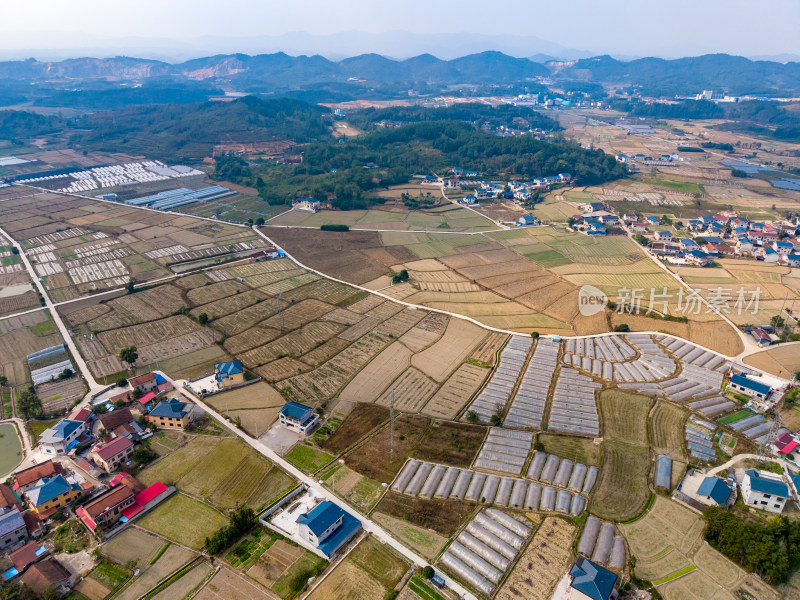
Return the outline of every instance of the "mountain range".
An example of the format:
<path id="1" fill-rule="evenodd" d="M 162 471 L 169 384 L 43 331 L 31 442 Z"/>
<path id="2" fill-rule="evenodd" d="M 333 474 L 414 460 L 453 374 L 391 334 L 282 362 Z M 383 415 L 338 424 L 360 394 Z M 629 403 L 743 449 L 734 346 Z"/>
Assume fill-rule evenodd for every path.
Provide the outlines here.
<path id="1" fill-rule="evenodd" d="M 398 61 L 378 54 L 364 54 L 334 61 L 319 55 L 291 56 L 283 52 L 256 55 L 226 54 L 198 58 L 178 63 L 131 57 L 96 58 L 77 58 L 54 62 L 32 60 L 0 62 L 0 80 L 5 83 L 36 82 L 46 85 L 91 80 L 111 82 L 157 82 L 162 85 L 191 82 L 199 82 L 231 91 L 248 92 L 280 92 L 338 86 L 354 90 L 387 86 L 399 91 L 414 87 L 435 91 L 449 86 L 492 85 L 510 86 L 534 81 L 538 78 L 641 87 L 644 92 L 656 95 L 692 94 L 704 89 L 713 89 L 735 94 L 762 94 L 793 93 L 800 90 L 800 63 L 760 61 L 724 54 L 715 54 L 676 59 L 646 58 L 629 61 L 621 61 L 606 55 L 569 61 L 538 62 L 530 58 L 518 58 L 496 51 L 488 51 L 448 60 L 425 54 Z"/>

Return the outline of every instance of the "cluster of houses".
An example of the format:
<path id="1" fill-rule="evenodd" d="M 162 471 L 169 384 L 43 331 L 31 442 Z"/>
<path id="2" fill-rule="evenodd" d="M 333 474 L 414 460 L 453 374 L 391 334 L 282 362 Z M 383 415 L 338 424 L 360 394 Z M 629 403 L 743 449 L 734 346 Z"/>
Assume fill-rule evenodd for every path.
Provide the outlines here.
<path id="1" fill-rule="evenodd" d="M 19 580 L 41 596 L 47 588 L 54 588 L 63 596 L 80 577 L 51 556 L 52 544 L 45 539 L 50 520 L 65 516 L 71 509 L 91 532 L 101 537 L 108 533 L 121 523 L 126 523 L 158 504 L 175 491 L 159 481 L 146 489 L 136 479 L 126 472 L 119 472 L 106 483 L 86 479 L 60 462 L 51 459 L 14 473 L 12 485 L 0 484 L 0 553 L 8 554 L 3 560 L 2 583 Z"/>
<path id="2" fill-rule="evenodd" d="M 617 161 L 628 165 L 630 170 L 635 170 L 635 164 L 639 163 L 648 166 L 654 166 L 677 167 L 679 162 L 690 162 L 691 158 L 685 158 L 676 153 L 662 154 L 658 157 L 650 156 L 641 153 L 629 155 L 624 153 L 618 153 L 615 157 Z"/>
<path id="3" fill-rule="evenodd" d="M 549 176 L 528 181 L 520 181 L 512 180 L 508 182 L 490 181 L 473 182 L 476 186 L 472 193 L 466 195 L 459 203 L 470 205 L 474 204 L 481 200 L 499 198 L 522 203 L 531 199 L 533 191 L 547 191 L 554 185 L 572 182 L 572 176 L 567 173 L 562 173 L 555 176 Z"/>
<path id="4" fill-rule="evenodd" d="M 783 476 L 772 472 L 754 469 L 746 469 L 738 489 L 742 498 L 743 503 L 747 506 L 772 513 L 779 514 L 783 512 L 787 503 L 792 497 L 797 498 L 800 485 L 800 475 L 789 475 L 785 480 Z M 703 478 L 693 497 L 697 502 L 706 506 L 717 506 L 729 508 L 733 505 L 737 497 L 737 485 L 735 476 L 731 475 L 725 479 L 715 476 L 708 476 Z"/>

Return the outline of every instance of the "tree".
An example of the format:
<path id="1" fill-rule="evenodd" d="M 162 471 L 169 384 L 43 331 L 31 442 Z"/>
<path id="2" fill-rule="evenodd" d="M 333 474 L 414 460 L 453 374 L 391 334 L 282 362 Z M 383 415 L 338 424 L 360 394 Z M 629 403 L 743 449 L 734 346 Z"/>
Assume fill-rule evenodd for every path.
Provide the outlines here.
<path id="1" fill-rule="evenodd" d="M 67 368 L 58 375 L 58 379 L 61 380 L 65 380 L 71 378 L 74 374 L 74 373 L 71 369 Z"/>
<path id="2" fill-rule="evenodd" d="M 116 382 L 116 386 L 122 388 L 122 387 L 126 387 L 128 382 L 127 381 L 125 378 L 119 378 Z"/>
<path id="3" fill-rule="evenodd" d="M 473 410 L 469 410 L 465 415 L 467 422 L 472 423 L 477 423 L 479 418 L 477 412 Z"/>
<path id="4" fill-rule="evenodd" d="M 0 388 L 6 387 L 8 384 L 8 380 L 6 376 L 2 375 L 0 375 Z"/>
<path id="5" fill-rule="evenodd" d="M 47 586 L 44 591 L 42 597 L 41 595 L 41 600 L 60 600 L 61 596 L 59 592 L 55 587 L 51 586 Z"/>
<path id="6" fill-rule="evenodd" d="M 137 400 L 141 398 L 144 394 L 144 393 L 141 389 L 137 388 L 134 388 L 131 393 L 131 397 L 133 400 Z"/>
<path id="7" fill-rule="evenodd" d="M 17 407 L 26 419 L 32 416 L 39 415 L 42 411 L 42 402 L 36 394 L 28 390 L 26 390 L 20 394 L 20 395 L 17 399 Z"/>
<path id="8" fill-rule="evenodd" d="M 119 355 L 120 360 L 129 364 L 129 370 L 134 364 L 138 358 L 138 354 L 136 346 L 129 346 L 121 349 Z"/>
<path id="9" fill-rule="evenodd" d="M 622 323 L 624 324 L 617 325 L 614 329 L 615 332 L 629 332 L 630 328 L 628 324 Z"/>
<path id="10" fill-rule="evenodd" d="M 540 336 L 539 332 L 535 331 L 531 332 L 531 337 L 534 339 L 538 339 Z"/>
<path id="11" fill-rule="evenodd" d="M 135 285 L 136 281 L 134 278 L 130 278 L 127 283 L 126 282 L 125 288 L 128 294 L 132 294 L 135 290 Z"/>
<path id="12" fill-rule="evenodd" d="M 207 314 L 208 313 L 203 312 L 198 315 L 197 320 L 200 325 L 204 325 L 208 323 L 209 318 Z"/>
<path id="13" fill-rule="evenodd" d="M 99 439 L 103 439 L 106 435 L 107 434 L 107 430 L 105 428 L 101 427 L 98 431 L 98 435 Z"/>
<path id="14" fill-rule="evenodd" d="M 150 449 L 144 446 L 140 446 L 132 453 L 131 458 L 135 464 L 138 466 L 144 465 L 150 463 L 157 455 Z"/>
<path id="15" fill-rule="evenodd" d="M 265 223 L 265 219 L 262 217 L 260 217 L 256 219 L 256 225 L 260 227 L 264 225 Z"/>
<path id="16" fill-rule="evenodd" d="M 434 570 L 430 565 L 426 565 L 422 570 L 422 576 L 427 579 L 431 579 L 434 575 Z"/>
<path id="17" fill-rule="evenodd" d="M 783 327 L 785 323 L 785 319 L 781 316 L 780 315 L 776 315 L 771 318 L 770 323 L 773 327 L 778 328 Z"/>

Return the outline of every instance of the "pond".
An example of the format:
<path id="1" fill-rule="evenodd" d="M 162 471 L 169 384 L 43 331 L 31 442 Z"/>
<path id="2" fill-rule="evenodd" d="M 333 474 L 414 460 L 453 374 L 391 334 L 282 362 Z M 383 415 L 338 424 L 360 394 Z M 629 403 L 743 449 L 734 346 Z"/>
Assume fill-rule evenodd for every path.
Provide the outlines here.
<path id="1" fill-rule="evenodd" d="M 21 462 L 22 456 L 22 447 L 15 425 L 8 423 L 0 424 L 0 477 L 10 472 Z"/>

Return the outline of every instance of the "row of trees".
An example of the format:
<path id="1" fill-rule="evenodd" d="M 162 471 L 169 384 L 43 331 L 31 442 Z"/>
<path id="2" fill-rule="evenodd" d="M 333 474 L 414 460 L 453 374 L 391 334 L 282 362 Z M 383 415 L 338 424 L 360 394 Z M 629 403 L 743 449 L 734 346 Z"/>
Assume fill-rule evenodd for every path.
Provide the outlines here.
<path id="1" fill-rule="evenodd" d="M 217 554 L 233 543 L 240 537 L 252 529 L 257 523 L 256 515 L 253 509 L 248 507 L 242 507 L 233 512 L 230 517 L 230 523 L 216 532 L 210 537 L 205 538 L 204 547 L 210 554 Z"/>

